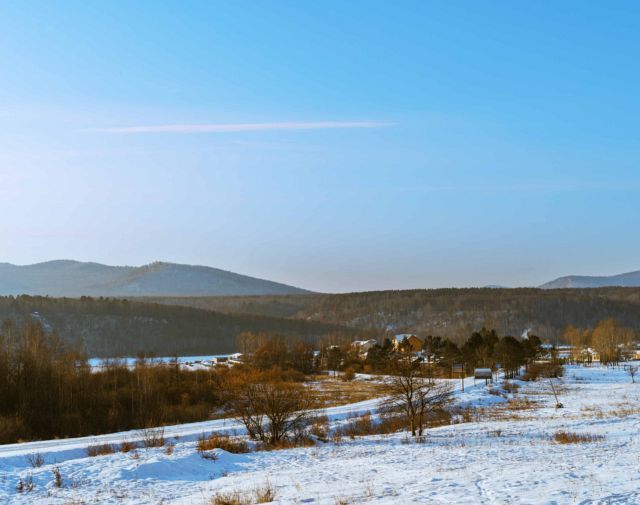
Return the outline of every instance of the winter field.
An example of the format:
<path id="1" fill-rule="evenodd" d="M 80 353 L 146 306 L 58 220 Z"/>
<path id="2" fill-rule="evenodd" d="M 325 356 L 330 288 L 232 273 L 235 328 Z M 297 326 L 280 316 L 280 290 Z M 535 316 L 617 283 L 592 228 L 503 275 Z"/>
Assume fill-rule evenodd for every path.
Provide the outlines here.
<path id="1" fill-rule="evenodd" d="M 422 440 L 414 440 L 405 433 L 348 438 L 303 448 L 233 454 L 215 448 L 214 459 L 205 459 L 195 450 L 198 436 L 214 432 L 242 434 L 242 424 L 228 420 L 219 420 L 164 428 L 168 446 L 87 457 L 88 446 L 137 440 L 143 435 L 138 432 L 0 446 L 0 503 L 87 504 L 99 503 L 208 505 L 216 496 L 237 497 L 240 503 L 255 503 L 256 490 L 268 488 L 275 493 L 274 504 L 426 503 L 431 504 L 591 504 L 640 504 L 640 388 L 623 369 L 566 367 L 564 378 L 555 383 L 563 409 L 556 409 L 549 381 L 529 382 L 511 381 L 520 387 L 505 389 L 467 379 L 464 392 L 456 390 L 456 403 L 461 409 L 455 424 L 430 429 Z M 377 400 L 326 409 L 332 429 L 367 411 L 375 411 Z"/>

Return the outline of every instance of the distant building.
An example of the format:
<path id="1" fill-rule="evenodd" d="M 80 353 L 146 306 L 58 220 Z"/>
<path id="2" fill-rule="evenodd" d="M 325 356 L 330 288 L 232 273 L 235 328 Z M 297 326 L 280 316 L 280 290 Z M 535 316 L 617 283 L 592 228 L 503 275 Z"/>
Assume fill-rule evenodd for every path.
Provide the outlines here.
<path id="1" fill-rule="evenodd" d="M 378 344 L 374 338 L 369 340 L 358 340 L 351 343 L 351 348 L 360 354 L 366 353 L 373 347 Z"/>
<path id="2" fill-rule="evenodd" d="M 493 382 L 493 376 L 492 369 L 490 368 L 475 368 L 474 371 L 474 380 L 480 379 L 484 379 L 486 384 L 488 381 Z"/>
<path id="3" fill-rule="evenodd" d="M 422 350 L 423 341 L 416 336 L 412 334 L 399 334 L 394 336 L 393 342 L 393 346 L 395 351 L 404 350 L 410 350 L 414 352 L 418 352 Z"/>

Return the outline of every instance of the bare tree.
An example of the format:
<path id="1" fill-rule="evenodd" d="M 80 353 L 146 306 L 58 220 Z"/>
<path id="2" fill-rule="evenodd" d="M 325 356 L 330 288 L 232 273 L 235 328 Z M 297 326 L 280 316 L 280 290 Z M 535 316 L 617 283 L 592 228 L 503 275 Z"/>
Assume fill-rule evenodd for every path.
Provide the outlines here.
<path id="1" fill-rule="evenodd" d="M 413 436 L 422 436 L 425 427 L 430 417 L 444 408 L 451 398 L 452 392 L 451 386 L 447 382 L 434 380 L 425 373 L 419 363 L 414 363 L 411 356 L 403 356 L 396 359 L 393 364 L 392 373 L 387 382 L 386 389 L 386 398 L 383 403 L 383 409 L 390 413 L 399 413 L 405 418 L 407 426 Z"/>
<path id="2" fill-rule="evenodd" d="M 312 401 L 302 385 L 283 381 L 265 374 L 253 372 L 248 372 L 234 381 L 228 388 L 229 397 L 228 404 L 231 412 L 241 420 L 251 437 L 273 445 L 285 440 L 297 439 L 304 431 L 310 421 L 311 415 Z"/>

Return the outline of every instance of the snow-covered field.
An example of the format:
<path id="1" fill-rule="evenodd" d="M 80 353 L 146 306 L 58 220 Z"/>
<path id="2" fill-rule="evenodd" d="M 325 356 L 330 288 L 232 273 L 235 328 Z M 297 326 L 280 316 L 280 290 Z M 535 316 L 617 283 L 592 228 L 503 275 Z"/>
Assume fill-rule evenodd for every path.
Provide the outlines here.
<path id="1" fill-rule="evenodd" d="M 219 451 L 217 461 L 202 459 L 195 450 L 195 441 L 201 433 L 242 430 L 237 423 L 222 420 L 168 427 L 164 436 L 178 438 L 172 455 L 161 448 L 137 451 L 137 457 L 127 452 L 87 458 L 86 447 L 92 444 L 136 439 L 136 432 L 78 439 L 0 446 L 0 503 L 96 504 L 101 503 L 206 505 L 214 494 L 237 492 L 247 494 L 268 482 L 276 491 L 276 504 L 323 504 L 352 503 L 507 504 L 640 503 L 640 384 L 633 384 L 625 371 L 598 367 L 586 368 L 567 366 L 559 397 L 565 408 L 557 410 L 548 381 L 532 383 L 519 382 L 518 392 L 501 396 L 490 394 L 488 387 L 468 381 L 464 393 L 456 392 L 457 403 L 481 408 L 481 413 L 470 417 L 473 421 L 433 428 L 422 442 L 411 441 L 406 433 L 350 439 L 303 448 L 235 455 Z M 327 410 L 332 423 L 342 423 L 349 414 L 375 409 L 374 400 Z M 591 442 L 558 444 L 553 437 L 559 430 L 604 437 Z M 45 464 L 34 469 L 26 459 L 32 453 L 44 455 Z M 18 480 L 33 481 L 33 491 L 17 491 Z M 53 467 L 59 467 L 63 482 L 61 489 L 54 486 Z"/>

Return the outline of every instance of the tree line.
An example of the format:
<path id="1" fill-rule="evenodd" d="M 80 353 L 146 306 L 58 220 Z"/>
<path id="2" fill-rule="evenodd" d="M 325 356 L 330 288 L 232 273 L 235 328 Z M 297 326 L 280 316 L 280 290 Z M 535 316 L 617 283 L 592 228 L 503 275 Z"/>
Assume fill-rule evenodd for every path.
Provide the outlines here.
<path id="1" fill-rule="evenodd" d="M 31 296 L 0 297 L 0 321 L 8 319 L 21 323 L 39 322 L 48 328 L 55 328 L 66 343 L 81 348 L 91 357 L 131 356 L 141 352 L 158 356 L 215 354 L 234 353 L 236 336 L 243 332 L 264 332 L 296 337 L 312 344 L 333 332 L 341 332 L 356 337 L 361 331 L 315 321 L 292 320 L 265 316 L 222 314 L 207 310 L 153 303 L 134 302 L 120 299 L 83 297 L 78 299 Z"/>
<path id="2" fill-rule="evenodd" d="M 634 329 L 623 326 L 612 317 L 599 322 L 592 328 L 579 328 L 572 325 L 568 326 L 563 333 L 563 340 L 574 347 L 572 358 L 575 361 L 590 362 L 594 357 L 588 349 L 592 349 L 598 353 L 600 362 L 604 364 L 616 364 L 621 361 L 625 354 L 633 352 L 638 335 Z"/>

